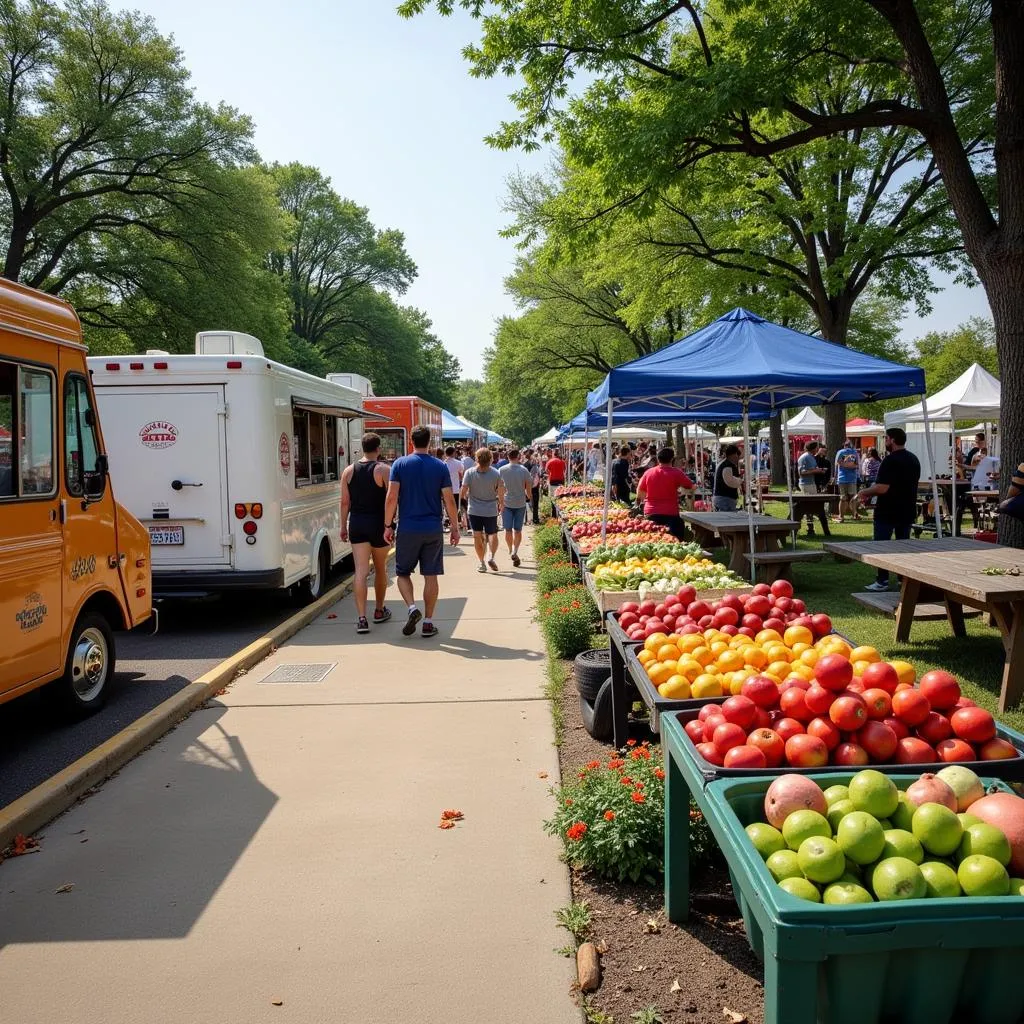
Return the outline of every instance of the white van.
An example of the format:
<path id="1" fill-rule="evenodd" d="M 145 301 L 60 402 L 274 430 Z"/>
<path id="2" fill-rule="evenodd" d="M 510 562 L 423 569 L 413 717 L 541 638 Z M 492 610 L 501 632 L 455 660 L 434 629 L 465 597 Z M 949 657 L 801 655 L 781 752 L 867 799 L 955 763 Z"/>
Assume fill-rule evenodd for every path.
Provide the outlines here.
<path id="1" fill-rule="evenodd" d="M 120 500 L 149 530 L 152 546 L 153 588 L 156 595 L 195 596 L 245 588 L 281 589 L 298 585 L 310 599 L 323 593 L 330 568 L 352 550 L 340 537 L 340 476 L 346 465 L 360 457 L 364 410 L 359 391 L 270 361 L 257 338 L 234 332 L 200 332 L 196 337 L 194 356 L 151 351 L 144 355 L 98 356 L 87 359 L 106 436 L 111 472 L 117 476 Z"/>

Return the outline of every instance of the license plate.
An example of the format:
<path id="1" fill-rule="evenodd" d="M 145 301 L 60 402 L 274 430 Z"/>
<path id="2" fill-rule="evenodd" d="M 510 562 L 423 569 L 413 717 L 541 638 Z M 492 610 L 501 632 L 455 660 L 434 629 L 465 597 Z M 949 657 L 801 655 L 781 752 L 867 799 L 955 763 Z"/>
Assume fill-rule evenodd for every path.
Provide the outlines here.
<path id="1" fill-rule="evenodd" d="M 152 545 L 184 545 L 184 526 L 155 527 L 150 525 L 149 530 Z"/>

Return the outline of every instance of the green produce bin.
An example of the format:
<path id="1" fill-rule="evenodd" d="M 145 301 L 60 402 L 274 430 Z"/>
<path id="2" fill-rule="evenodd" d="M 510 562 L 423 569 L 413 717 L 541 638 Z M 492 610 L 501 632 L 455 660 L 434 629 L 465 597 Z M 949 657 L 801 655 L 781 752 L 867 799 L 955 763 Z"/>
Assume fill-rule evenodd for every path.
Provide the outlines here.
<path id="1" fill-rule="evenodd" d="M 765 966 L 765 1024 L 1017 1024 L 1024 1014 L 1024 984 L 1015 974 L 1024 964 L 1024 897 L 932 899 L 836 907 L 814 904 L 789 895 L 777 886 L 744 831 L 746 824 L 763 819 L 763 798 L 775 775 L 753 778 L 717 780 L 706 787 L 707 819 L 725 855 L 750 944 Z M 824 786 L 847 782 L 853 776 L 828 773 L 816 778 Z M 904 790 L 920 776 L 916 773 L 890 776 Z M 983 783 L 1008 788 L 999 780 L 985 779 Z"/>

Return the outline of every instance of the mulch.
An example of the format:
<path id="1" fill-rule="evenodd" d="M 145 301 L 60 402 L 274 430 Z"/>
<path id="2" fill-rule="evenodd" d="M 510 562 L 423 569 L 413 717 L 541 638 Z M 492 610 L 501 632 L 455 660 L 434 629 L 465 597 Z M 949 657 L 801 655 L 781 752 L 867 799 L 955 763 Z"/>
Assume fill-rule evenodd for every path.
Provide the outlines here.
<path id="1" fill-rule="evenodd" d="M 752 1024 L 763 1024 L 763 968 L 749 947 L 727 873 L 721 868 L 711 868 L 691 879 L 691 909 L 689 922 L 681 928 L 665 920 L 662 890 L 648 885 L 610 882 L 576 870 L 571 872 L 573 900 L 587 902 L 593 921 L 591 940 L 601 949 L 602 983 L 588 999 L 589 1005 L 612 1019 L 591 1016 L 605 1024 L 631 1024 L 632 1014 L 655 1005 L 664 1021 L 713 1024 L 739 1020 L 723 1011 L 731 1011 Z M 612 746 L 592 739 L 582 725 L 576 688 L 570 673 L 560 701 L 566 725 L 559 755 L 562 778 L 571 778 L 584 763 L 609 756 Z M 634 726 L 634 738 L 657 740 L 641 726 Z"/>

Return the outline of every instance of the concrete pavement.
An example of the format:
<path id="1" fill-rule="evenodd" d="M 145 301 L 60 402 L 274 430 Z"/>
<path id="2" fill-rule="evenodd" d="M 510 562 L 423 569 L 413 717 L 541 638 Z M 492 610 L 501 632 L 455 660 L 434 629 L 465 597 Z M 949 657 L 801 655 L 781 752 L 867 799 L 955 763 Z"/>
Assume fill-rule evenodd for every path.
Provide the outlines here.
<path id="1" fill-rule="evenodd" d="M 567 995 L 574 965 L 551 951 L 568 940 L 555 926 L 554 910 L 568 901 L 568 879 L 555 841 L 541 833 L 558 767 L 548 706 L 542 695 L 544 658 L 532 611 L 532 559 L 517 570 L 479 576 L 466 543 L 447 558 L 434 640 L 401 637 L 402 603 L 395 592 L 388 596 L 396 618 L 367 637 L 356 637 L 350 597 L 313 623 L 45 831 L 41 851 L 0 865 L 0 980 L 5 1016 L 24 1024 L 65 1019 L 81 1024 L 160 1024 L 179 1021 L 415 1024 L 431 1022 L 568 1024 L 580 1020 Z M 264 681 L 276 670 L 312 664 L 327 674 L 318 682 Z M 466 819 L 447 832 L 436 828 L 442 809 L 460 808 Z"/>

